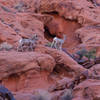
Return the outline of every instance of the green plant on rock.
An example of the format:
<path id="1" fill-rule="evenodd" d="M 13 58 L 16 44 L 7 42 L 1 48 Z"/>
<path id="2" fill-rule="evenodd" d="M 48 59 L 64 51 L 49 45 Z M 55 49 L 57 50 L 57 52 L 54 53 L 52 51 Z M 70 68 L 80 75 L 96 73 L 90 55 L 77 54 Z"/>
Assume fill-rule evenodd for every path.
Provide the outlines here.
<path id="1" fill-rule="evenodd" d="M 83 49 L 82 49 L 76 52 L 77 56 L 78 54 L 80 58 L 78 59 L 82 59 L 84 55 L 85 56 L 88 52 L 85 48 Z"/>
<path id="2" fill-rule="evenodd" d="M 92 49 L 85 54 L 84 56 L 88 58 L 88 60 L 93 59 L 97 58 L 96 57 L 96 49 L 94 48 Z"/>
<path id="3" fill-rule="evenodd" d="M 51 47 L 52 42 L 49 42 L 45 44 L 46 45 L 44 46 Z"/>
<path id="4" fill-rule="evenodd" d="M 89 51 L 84 48 L 85 49 L 79 50 L 80 51 L 76 52 L 77 56 L 78 54 L 80 58 L 78 59 L 82 59 L 84 56 L 88 58 L 88 60 L 95 59 L 96 57 L 96 49 L 94 48 L 90 50 Z"/>

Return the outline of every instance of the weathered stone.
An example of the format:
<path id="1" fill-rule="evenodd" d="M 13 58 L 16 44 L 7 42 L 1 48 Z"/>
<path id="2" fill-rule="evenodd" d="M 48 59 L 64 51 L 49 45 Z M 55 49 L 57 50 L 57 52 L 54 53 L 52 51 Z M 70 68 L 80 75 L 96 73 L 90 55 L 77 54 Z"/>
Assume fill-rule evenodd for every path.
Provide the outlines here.
<path id="1" fill-rule="evenodd" d="M 100 93 L 99 95 L 100 89 L 99 91 L 100 85 L 100 81 L 98 80 L 87 80 L 81 83 L 77 86 L 75 88 L 73 92 L 75 98 L 73 100 L 90 100 L 88 99 L 92 100 L 91 99 L 95 100 L 99 100 L 100 98 Z M 81 99 L 79 99 L 79 98 L 80 98 Z"/>
<path id="2" fill-rule="evenodd" d="M 16 91 L 21 89 L 28 88 L 32 87 L 32 86 L 36 88 L 37 87 L 48 87 L 49 83 L 48 82 L 48 75 L 52 72 L 54 67 L 55 67 L 55 60 L 50 55 L 37 53 L 29 52 L 24 53 L 18 52 L 0 52 L 0 79 L 3 80 L 4 84 L 9 88 L 12 90 Z M 43 85 L 42 83 L 43 80 Z M 13 85 L 10 85 L 11 84 Z M 48 85 L 45 85 L 46 84 Z"/>

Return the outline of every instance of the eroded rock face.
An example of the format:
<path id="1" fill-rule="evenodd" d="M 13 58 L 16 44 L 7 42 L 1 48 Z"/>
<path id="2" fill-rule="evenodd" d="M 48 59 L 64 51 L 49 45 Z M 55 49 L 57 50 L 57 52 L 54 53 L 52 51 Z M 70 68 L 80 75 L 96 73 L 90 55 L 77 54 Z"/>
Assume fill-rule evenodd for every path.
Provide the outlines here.
<path id="1" fill-rule="evenodd" d="M 100 20 L 100 13 L 99 15 L 100 9 L 99 11 L 99 6 L 97 6 L 97 8 L 90 2 L 89 2 L 86 0 L 84 0 L 84 3 L 83 0 L 76 1 L 64 0 L 59 1 L 51 0 L 51 2 L 48 1 L 50 0 L 42 0 L 41 2 L 40 9 L 41 7 L 40 11 L 43 12 L 51 12 L 55 11 L 59 13 L 60 16 L 63 16 L 67 19 L 74 20 L 72 19 L 77 20 L 78 20 L 79 23 L 83 25 L 87 25 L 96 24 L 100 23 L 99 18 Z M 98 17 L 97 15 L 98 13 Z"/>
<path id="2" fill-rule="evenodd" d="M 54 85 L 53 89 L 58 88 L 58 91 L 52 93 L 50 100 L 61 100 L 66 93 L 66 83 L 73 79 L 74 77 L 78 75 L 83 72 L 87 70 L 81 66 L 66 53 L 44 46 L 47 42 L 52 40 L 54 36 L 61 38 L 64 33 L 67 37 L 63 46 L 64 49 L 70 51 L 71 53 L 80 49 L 76 47 L 81 44 L 88 48 L 96 48 L 98 58 L 100 55 L 100 33 L 99 35 L 100 27 L 100 0 L 96 0 L 97 5 L 91 0 L 79 0 L 75 1 L 71 0 L 59 0 L 61 1 L 55 0 L 21 0 L 23 1 L 17 0 L 0 0 L 0 43 L 6 42 L 17 48 L 18 42 L 21 38 L 29 38 L 33 36 L 31 35 L 37 34 L 39 39 L 38 44 L 33 52 L 18 52 L 14 49 L 10 51 L 0 51 L 0 79 L 3 80 L 3 84 L 12 91 L 17 92 L 15 96 L 17 100 L 24 100 L 25 98 L 28 100 L 37 100 L 40 98 L 36 98 L 34 92 L 33 94 L 34 89 L 40 89 L 40 88 L 48 90 L 49 86 Z M 99 79 L 87 79 L 89 80 L 83 81 L 76 85 L 73 91 L 73 100 L 100 100 L 99 92 L 100 84 Z M 94 73 L 99 75 L 99 64 L 94 66 L 89 70 L 89 74 Z M 49 36 L 47 36 L 47 32 L 45 35 L 45 27 L 47 27 L 49 31 Z M 59 80 L 63 79 L 64 76 L 67 81 L 61 81 L 59 84 Z M 96 71 L 95 73 L 94 68 Z"/>
<path id="3" fill-rule="evenodd" d="M 37 90 L 30 92 L 32 93 L 26 93 L 28 92 L 24 93 L 20 92 L 21 93 L 15 93 L 16 100 L 25 100 L 23 99 L 30 100 L 51 100 L 52 99 L 52 95 L 46 90 L 41 89 L 37 89 Z"/>
<path id="4" fill-rule="evenodd" d="M 99 76 L 100 74 L 100 64 L 97 64 L 95 65 L 90 69 L 94 74 Z"/>
<path id="5" fill-rule="evenodd" d="M 100 17 L 100 13 L 99 15 L 100 9 L 99 11 L 100 6 L 95 6 L 92 1 L 87 1 L 79 0 L 78 3 L 75 1 L 65 1 L 61 0 L 63 1 L 58 1 L 52 0 L 49 4 L 49 0 L 42 0 L 41 3 L 40 8 L 40 12 L 45 13 L 49 13 L 50 16 L 50 14 L 55 18 L 52 21 L 47 24 L 48 27 L 51 34 L 53 34 L 59 37 L 61 34 L 66 33 L 66 34 L 68 37 L 63 47 L 66 48 L 66 47 L 68 48 L 70 52 L 75 52 L 75 50 L 76 46 L 82 43 L 86 43 L 87 45 L 89 42 L 89 48 L 91 44 L 92 45 L 91 47 L 96 47 L 97 51 L 97 55 L 98 53 L 99 55 L 98 50 L 100 46 L 99 41 L 99 27 L 100 21 L 99 23 Z M 58 15 L 54 16 L 52 14 L 52 13 L 55 14 L 55 13 Z M 95 46 L 94 46 L 93 42 L 97 45 Z M 66 20 L 62 19 L 63 16 Z M 78 23 L 75 23 L 73 22 L 75 21 Z M 70 42 L 71 40 L 73 43 L 73 44 Z M 74 27 L 74 24 L 75 24 L 76 27 Z M 96 2 L 98 2 L 97 0 Z M 79 23 L 79 27 L 78 25 Z M 96 41 L 94 42 L 92 41 Z M 55 27 L 57 28 L 54 28 Z M 83 28 L 80 28 L 81 27 Z"/>
<path id="6" fill-rule="evenodd" d="M 3 81 L 6 86 L 10 89 L 14 91 L 16 91 L 20 90 L 24 88 L 30 88 L 31 90 L 31 87 L 38 88 L 43 87 L 41 88 L 46 87 L 44 88 L 48 87 L 48 86 L 44 84 L 48 84 L 49 86 L 48 79 L 49 78 L 47 78 L 50 73 L 51 72 L 52 72 L 55 65 L 55 61 L 51 56 L 44 54 L 35 53 L 29 52 L 31 53 L 26 53 L 10 52 L 12 53 L 8 52 L 0 52 L 0 65 L 1 69 L 0 74 L 1 72 L 0 76 L 2 77 L 0 77 Z M 43 81 L 43 85 L 42 83 Z"/>
<path id="7" fill-rule="evenodd" d="M 75 32 L 77 29 L 81 27 L 82 26 L 78 23 L 76 22 L 78 21 L 73 21 L 67 20 L 60 16 L 56 14 L 51 14 L 52 17 L 53 15 L 53 19 L 45 25 L 47 26 L 49 30 L 51 35 L 54 36 L 58 36 L 56 37 L 62 38 L 64 33 L 66 36 L 66 40 L 64 41 L 63 48 L 65 48 L 69 50 L 70 52 L 74 51 L 71 49 L 74 48 L 79 44 L 80 44 L 80 42 L 76 35 L 77 35 Z M 48 41 L 50 39 L 48 36 Z"/>
<path id="8" fill-rule="evenodd" d="M 35 96 L 31 94 L 25 93 L 27 94 L 23 93 L 19 93 L 18 95 L 18 92 L 15 96 L 16 100 L 26 100 L 24 99 L 29 100 L 36 100 Z"/>
<path id="9" fill-rule="evenodd" d="M 91 99 L 95 100 L 99 100 L 100 98 L 100 93 L 99 95 L 100 89 L 99 91 L 100 85 L 100 81 L 98 80 L 87 80 L 83 82 L 77 86 L 74 90 L 74 97 L 76 97 L 72 100 L 90 100 L 88 99 L 92 100 Z"/>
<path id="10" fill-rule="evenodd" d="M 48 54 L 54 58 L 58 66 L 59 65 L 63 67 L 65 67 L 66 70 L 70 73 L 74 72 L 77 73 L 77 74 L 83 72 L 81 71 L 85 71 L 85 68 L 84 68 L 80 65 L 74 60 L 66 53 L 62 51 L 60 51 L 50 48 L 42 46 L 37 46 L 35 50 L 38 52 L 44 53 Z"/>
<path id="11" fill-rule="evenodd" d="M 95 48 L 97 52 L 96 51 L 98 58 L 100 56 L 99 52 L 100 46 L 100 36 L 99 32 L 100 30 L 100 26 L 99 25 L 96 25 L 92 26 L 88 26 L 81 28 L 76 31 L 76 35 L 78 39 L 79 38 L 84 46 L 84 47 L 89 48 Z M 82 47 L 82 46 L 81 45 L 81 47 Z"/>
<path id="12" fill-rule="evenodd" d="M 13 44 L 15 43 L 19 43 L 18 42 L 21 37 L 28 38 L 30 38 L 32 35 L 37 34 L 39 38 L 40 43 L 39 41 L 39 43 L 43 44 L 43 43 L 45 40 L 43 35 L 42 35 L 44 31 L 43 24 L 43 23 L 38 20 L 30 15 L 23 13 L 25 14 L 17 14 L 16 16 L 11 14 L 6 14 L 6 15 L 4 14 L 2 12 L 2 16 L 0 16 L 1 17 L 0 24 L 1 22 L 0 26 L 1 30 L 0 28 L 1 31 L 0 38 L 1 41 L 6 41 Z M 4 17 L 3 15 L 4 15 L 6 16 Z M 44 41 L 42 41 L 43 39 Z"/>
<path id="13" fill-rule="evenodd" d="M 40 1 L 30 1 L 30 0 L 26 2 L 27 1 L 20 2 L 16 0 L 14 3 L 12 0 L 8 1 L 10 2 L 0 1 L 1 5 L 0 10 L 0 31 L 1 29 L 0 34 L 0 42 L 5 42 L 6 40 L 9 44 L 10 43 L 14 45 L 17 45 L 20 38 L 30 38 L 32 35 L 37 34 L 39 38 L 39 43 L 42 44 L 47 40 L 45 39 L 43 33 L 44 35 L 44 27 L 43 22 L 42 22 L 39 20 L 35 18 L 36 17 L 31 14 L 33 14 L 36 7 L 32 10 L 31 8 L 38 3 L 35 3 Z M 25 10 L 23 11 L 18 11 L 15 9 L 16 5 L 19 10 L 18 6 L 19 7 L 23 7 L 21 8 L 19 9 L 24 9 L 25 7 Z M 29 9 L 31 11 L 26 11 Z M 31 5 L 32 7 L 30 7 Z M 33 13 L 31 13 L 32 11 Z M 41 18 L 41 15 L 40 16 Z M 45 41 L 42 41 L 43 40 Z"/>
<path id="14" fill-rule="evenodd" d="M 78 65 L 72 58 L 63 52 L 40 46 L 39 45 L 39 49 L 38 46 L 35 50 L 40 53 L 35 53 L 29 52 L 31 53 L 24 52 L 26 53 L 18 52 L 2 52 L 0 53 L 1 75 L 0 75 L 2 80 L 3 78 L 5 82 L 4 83 L 9 85 L 8 87 L 10 86 L 11 82 L 14 86 L 11 86 L 12 90 L 14 87 L 14 90 L 19 90 L 20 88 L 24 88 L 22 84 L 26 85 L 25 87 L 27 88 L 31 86 L 31 85 L 36 88 L 41 83 L 39 82 L 36 83 L 40 83 L 38 84 L 33 84 L 34 82 L 34 81 L 38 80 L 38 81 L 42 79 L 42 78 L 47 80 L 48 74 L 49 76 L 51 72 L 53 72 L 54 67 L 55 67 L 59 66 L 62 70 L 63 69 L 65 68 L 67 72 L 67 76 L 72 77 L 75 73 L 76 75 L 86 70 L 82 67 L 83 66 Z M 37 78 L 33 81 L 30 81 L 34 79 L 32 78 Z M 20 81 L 17 83 L 16 85 L 16 81 Z M 44 52 L 46 54 L 41 54 Z M 16 87 L 17 84 L 18 87 Z M 37 85 L 36 87 L 34 85 Z M 42 48 L 42 52 L 41 50 Z M 39 72 L 40 70 L 40 74 Z M 18 84 L 19 82 L 19 86 Z M 29 84 L 30 82 L 30 86 Z"/>

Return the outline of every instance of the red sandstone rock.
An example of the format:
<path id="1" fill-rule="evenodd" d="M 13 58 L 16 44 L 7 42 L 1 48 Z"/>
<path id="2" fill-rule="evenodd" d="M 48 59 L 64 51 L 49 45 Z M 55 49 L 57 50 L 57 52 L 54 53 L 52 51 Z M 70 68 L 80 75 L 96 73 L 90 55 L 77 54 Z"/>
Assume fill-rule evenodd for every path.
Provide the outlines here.
<path id="1" fill-rule="evenodd" d="M 76 73 L 77 74 L 78 74 L 86 70 L 85 68 L 84 68 L 80 65 L 67 54 L 62 51 L 57 50 L 50 48 L 46 47 L 39 45 L 41 46 L 37 46 L 35 50 L 36 51 L 41 53 L 45 53 L 48 54 L 54 58 L 57 64 L 58 65 L 59 65 L 67 70 L 69 74 L 70 73 L 72 75 L 74 74 L 72 72 Z"/>
<path id="2" fill-rule="evenodd" d="M 36 100 L 35 96 L 33 94 L 25 93 L 16 93 L 15 97 L 16 99 L 17 100 Z"/>
<path id="3" fill-rule="evenodd" d="M 95 41 L 95 44 L 99 46 L 96 46 L 97 50 L 100 46 L 99 41 L 99 34 L 98 34 L 100 27 L 99 29 L 100 19 L 100 9 L 99 11 L 100 6 L 96 6 L 95 8 L 94 4 L 92 4 L 91 0 L 90 1 L 84 0 L 73 1 L 67 0 L 63 0 L 59 1 L 51 0 L 49 3 L 49 0 L 42 0 L 41 3 L 40 8 L 40 12 L 44 13 L 48 13 L 47 12 L 52 15 L 52 13 L 57 13 L 57 17 L 58 16 L 64 17 L 66 20 L 70 20 L 72 22 L 73 20 L 80 24 L 82 28 L 78 30 L 79 34 L 80 34 L 82 35 L 78 35 L 82 38 L 78 38 L 76 32 L 77 34 L 77 30 L 74 30 L 73 33 L 73 35 L 70 31 L 71 30 L 69 26 L 70 26 L 70 25 L 69 23 L 68 28 L 63 26 L 64 24 L 65 23 L 61 24 L 61 20 L 56 18 L 53 21 L 49 22 L 47 26 L 49 27 L 51 34 L 56 34 L 60 32 L 61 33 L 67 33 L 69 29 L 69 32 L 67 35 L 72 39 L 70 40 L 71 39 L 66 40 L 66 44 L 64 44 L 65 46 L 70 47 L 72 48 L 67 48 L 72 52 L 75 51 L 76 46 L 81 43 L 86 42 L 87 45 L 87 42 L 85 41 L 92 42 L 88 44 L 91 45 L 95 45 L 93 44 L 94 42 L 92 41 Z M 92 36 L 93 38 L 93 39 L 89 41 L 87 40 L 91 38 Z M 74 29 L 73 26 L 73 24 L 71 24 L 71 29 L 72 28 Z M 55 25 L 58 28 L 54 28 Z M 72 34 L 72 36 L 70 37 L 70 34 Z M 68 25 L 66 24 L 65 24 L 66 26 Z M 98 51 L 97 54 L 99 54 Z M 83 27 L 86 26 L 88 27 Z M 88 33 L 88 37 L 87 35 Z M 72 42 L 70 42 L 71 40 Z M 93 35 L 90 35 L 91 34 Z M 71 46 L 72 44 L 72 47 Z"/>
<path id="4" fill-rule="evenodd" d="M 100 76 L 100 64 L 97 64 L 93 66 L 90 70 L 96 75 Z"/>
<path id="5" fill-rule="evenodd" d="M 27 93 L 15 93 L 15 96 L 16 100 L 26 100 L 24 99 L 29 100 L 40 100 L 38 99 L 47 100 L 51 100 L 52 96 L 48 91 L 42 89 L 38 89 L 36 90 L 31 93 L 25 92 Z"/>
<path id="6" fill-rule="evenodd" d="M 44 88 L 42 87 L 47 88 L 49 84 L 48 81 L 48 76 L 53 69 L 55 65 L 55 61 L 54 60 L 50 55 L 37 53 L 29 52 L 29 53 L 13 52 L 0 52 L 0 79 L 3 79 L 4 84 L 10 89 L 14 91 L 16 91 L 26 88 L 30 88 L 30 89 L 34 87 L 35 88 L 41 88 L 39 87 Z"/>
<path id="7" fill-rule="evenodd" d="M 40 10 L 42 12 L 54 12 L 54 11 L 59 13 L 60 16 L 63 16 L 67 19 L 74 20 L 72 19 L 76 20 L 77 19 L 79 23 L 83 24 L 81 25 L 91 24 L 95 24 L 100 23 L 100 15 L 99 11 L 100 13 L 99 7 L 95 7 L 92 3 L 85 0 L 72 1 L 68 0 L 63 0 L 59 1 L 51 0 L 51 2 L 48 1 L 50 0 L 43 0 L 41 1 Z M 98 13 L 98 17 L 97 15 Z"/>
<path id="8" fill-rule="evenodd" d="M 31 14 L 25 13 L 19 13 L 13 14 L 15 13 L 9 12 L 10 13 L 3 11 L 1 11 L 0 14 L 0 31 L 1 29 L 0 34 L 0 42 L 8 41 L 6 42 L 13 44 L 19 43 L 18 42 L 21 37 L 28 38 L 32 37 L 32 35 L 37 34 L 39 38 L 39 43 L 42 44 L 47 40 L 45 39 L 43 34 L 44 30 L 44 27 L 43 22 L 42 22 L 38 20 L 30 13 Z"/>
<path id="9" fill-rule="evenodd" d="M 98 80 L 87 80 L 83 82 L 77 86 L 75 88 L 73 92 L 74 96 L 74 99 L 72 100 L 90 100 L 88 99 L 92 100 L 91 99 L 95 100 L 99 100 L 100 98 L 100 89 L 99 91 L 100 85 L 100 81 Z"/>
<path id="10" fill-rule="evenodd" d="M 51 14 L 52 17 L 53 15 L 53 19 L 45 25 L 48 27 L 48 28 L 50 32 L 50 34 L 54 35 L 60 38 L 62 38 L 63 34 L 67 35 L 66 36 L 66 40 L 64 41 L 63 48 L 66 48 L 67 50 L 72 52 L 73 51 L 73 47 L 74 49 L 79 43 L 80 45 L 80 42 L 78 38 L 76 38 L 75 30 L 76 31 L 79 27 L 80 29 L 80 24 L 75 21 L 73 21 L 67 20 L 57 14 Z M 49 36 L 48 39 L 49 41 Z"/>
<path id="11" fill-rule="evenodd" d="M 95 47 L 97 51 L 97 56 L 100 56 L 100 37 L 99 33 L 100 29 L 100 6 L 97 6 L 92 3 L 91 0 L 56 0 L 22 0 L 22 2 L 19 0 L 0 0 L 0 43 L 5 42 L 7 42 L 14 45 L 18 44 L 19 39 L 22 37 L 28 38 L 35 34 L 36 33 L 39 37 L 38 45 L 39 44 L 43 44 L 37 46 L 34 53 L 32 52 L 14 52 L 16 51 L 2 52 L 0 50 L 0 78 L 3 79 L 3 83 L 4 83 L 6 87 L 13 91 L 16 91 L 20 93 L 19 91 L 25 92 L 29 92 L 29 94 L 24 94 L 26 93 L 16 95 L 16 99 L 19 100 L 26 100 L 24 99 L 30 100 L 34 98 L 35 97 L 31 94 L 30 94 L 33 89 L 37 89 L 41 88 L 46 89 L 53 84 L 61 79 L 61 78 L 66 77 L 71 79 L 87 69 L 84 68 L 66 54 L 64 52 L 42 46 L 47 42 L 48 42 L 47 39 L 51 41 L 52 41 L 53 38 L 49 36 L 51 34 L 51 35 L 55 35 L 61 38 L 63 33 L 67 35 L 67 38 L 63 46 L 66 50 L 66 47 L 68 51 L 73 52 L 77 50 L 77 46 L 82 43 L 85 44 L 85 47 Z M 99 93 L 100 93 L 99 89 L 100 87 L 99 80 L 94 79 L 96 80 L 87 80 L 81 83 L 75 87 L 74 92 L 74 96 L 73 100 L 90 100 L 88 99 L 99 100 L 100 98 Z M 63 94 L 67 92 L 62 90 L 63 91 L 57 91 L 57 93 L 54 92 L 54 96 L 53 100 L 59 100 L 62 93 Z M 94 66 L 89 71 L 91 75 L 91 72 L 95 73 L 94 68 L 99 75 L 99 64 Z M 48 35 L 43 32 L 45 32 L 44 27 L 44 26 L 48 27 L 50 34 Z M 57 77 L 53 76 L 54 68 L 58 70 L 59 73 L 56 74 Z M 58 88 L 63 86 L 62 82 L 62 80 L 60 84 L 58 81 Z M 22 3 L 23 5 L 19 10 L 15 7 L 17 7 Z M 100 0 L 96 0 L 97 3 L 100 4 Z M 50 78 L 51 76 L 52 80 L 51 82 Z M 46 40 L 46 36 L 48 37 Z M 67 80 L 66 82 L 63 84 L 66 84 Z"/>
<path id="12" fill-rule="evenodd" d="M 99 32 L 100 30 L 100 26 L 98 25 L 94 26 L 89 26 L 81 28 L 76 31 L 76 37 L 80 39 L 84 47 L 89 48 L 95 48 L 97 52 L 97 56 L 99 57 L 100 56 L 99 52 L 100 46 L 100 36 Z M 81 46 L 82 48 L 82 45 Z"/>
<path id="13" fill-rule="evenodd" d="M 62 79 L 61 80 L 56 82 L 56 84 L 55 84 L 50 87 L 49 87 L 48 91 L 51 92 L 59 91 L 65 89 L 66 89 L 66 85 L 72 80 L 68 78 L 64 78 Z"/>

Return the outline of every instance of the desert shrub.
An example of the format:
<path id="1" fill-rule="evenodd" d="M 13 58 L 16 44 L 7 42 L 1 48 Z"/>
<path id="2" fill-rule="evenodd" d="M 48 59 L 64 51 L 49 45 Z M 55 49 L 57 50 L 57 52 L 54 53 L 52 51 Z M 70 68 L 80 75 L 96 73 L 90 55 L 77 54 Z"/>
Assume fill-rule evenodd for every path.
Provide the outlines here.
<path id="1" fill-rule="evenodd" d="M 46 45 L 44 46 L 51 47 L 52 42 L 49 42 L 45 44 Z"/>
<path id="2" fill-rule="evenodd" d="M 97 58 L 96 57 L 96 49 L 94 48 L 92 49 L 85 54 L 84 56 L 88 58 L 88 60 L 93 59 Z"/>
<path id="3" fill-rule="evenodd" d="M 25 2 L 21 1 L 14 7 L 18 12 L 23 12 L 24 11 L 28 8 L 29 8 L 27 4 Z"/>
<path id="4" fill-rule="evenodd" d="M 66 89 L 66 90 L 62 96 L 61 96 L 59 100 L 72 100 L 73 98 L 72 91 L 70 89 Z"/>
<path id="5" fill-rule="evenodd" d="M 14 47 L 12 45 L 6 42 L 4 42 L 0 44 L 0 51 L 3 50 L 4 50 L 8 51 L 12 49 Z"/>
<path id="6" fill-rule="evenodd" d="M 72 97 L 70 95 L 66 95 L 62 97 L 61 100 L 72 100 Z"/>
<path id="7" fill-rule="evenodd" d="M 96 49 L 94 48 L 90 50 L 89 51 L 84 48 L 85 49 L 80 50 L 77 52 L 75 53 L 80 56 L 80 59 L 84 58 L 82 57 L 84 56 L 88 58 L 88 60 L 93 59 L 97 58 L 96 57 Z"/>
<path id="8" fill-rule="evenodd" d="M 88 52 L 85 48 L 83 49 L 82 49 L 76 52 L 76 54 L 80 56 L 80 59 L 82 59 L 82 57 L 86 55 Z"/>

